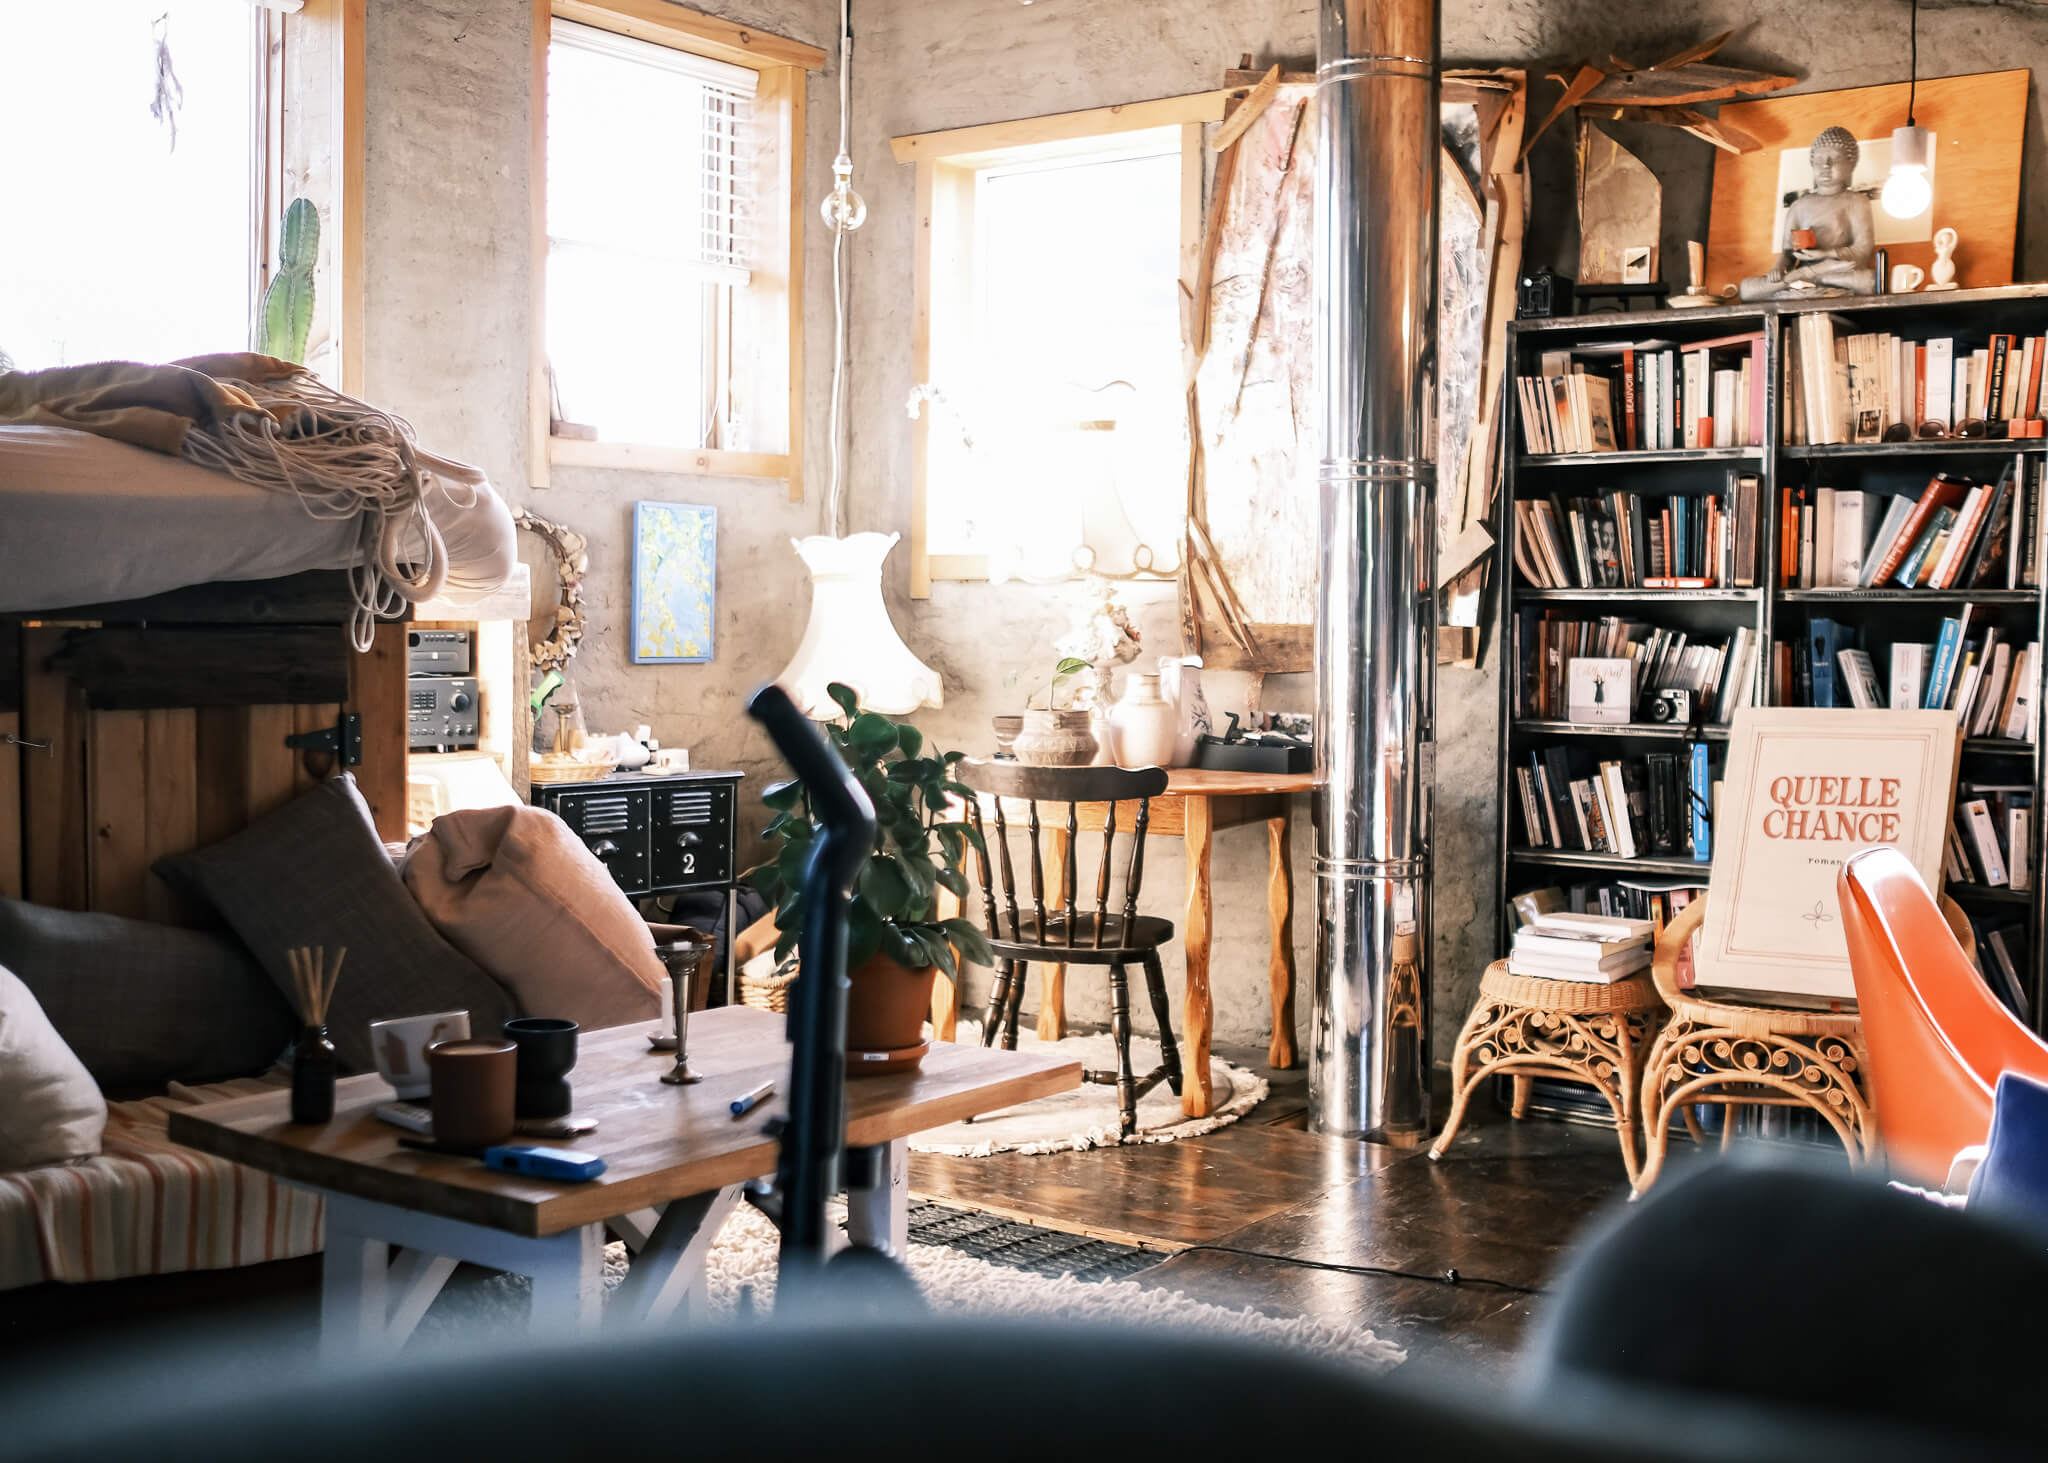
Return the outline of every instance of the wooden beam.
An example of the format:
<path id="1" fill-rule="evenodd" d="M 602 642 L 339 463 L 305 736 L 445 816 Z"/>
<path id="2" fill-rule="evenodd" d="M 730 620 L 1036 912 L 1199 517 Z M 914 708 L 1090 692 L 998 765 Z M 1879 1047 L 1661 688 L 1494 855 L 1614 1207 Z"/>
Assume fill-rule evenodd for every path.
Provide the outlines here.
<path id="1" fill-rule="evenodd" d="M 552 13 L 562 18 L 758 70 L 776 66 L 794 66 L 810 71 L 823 70 L 828 54 L 822 49 L 662 0 L 553 0 Z"/>
<path id="2" fill-rule="evenodd" d="M 897 163 L 941 160 L 1035 144 L 1052 143 L 1193 122 L 1221 122 L 1228 91 L 1219 90 L 892 138 L 892 151 Z"/>
<path id="3" fill-rule="evenodd" d="M 347 625 L 356 606 L 346 571 L 312 571 L 270 580 L 210 582 L 131 600 L 64 607 L 27 615 L 22 618 L 72 622 L 255 625 L 297 624 Z"/>
<path id="4" fill-rule="evenodd" d="M 1583 96 L 1586 101 L 1619 105 L 1662 106 L 1690 105 L 1774 92 L 1796 84 L 1796 77 L 1696 62 L 1669 69 L 1639 70 L 1608 75 Z"/>
<path id="5" fill-rule="evenodd" d="M 791 459 L 788 454 L 746 452 L 550 437 L 548 449 L 550 461 L 558 466 L 638 469 L 698 475 L 784 479 L 791 475 Z"/>
<path id="6" fill-rule="evenodd" d="M 1233 145 L 1265 111 L 1280 90 L 1280 67 L 1275 63 L 1242 101 L 1218 127 L 1210 142 L 1211 151 L 1221 153 Z"/>
<path id="7" fill-rule="evenodd" d="M 281 625 L 241 629 L 220 627 L 124 626 L 65 630 L 61 645 L 48 659 L 48 670 L 79 685 L 92 709 L 146 709 L 341 701 L 347 693 L 351 651 L 344 627 L 333 625 Z M 395 630 L 403 641 L 402 627 L 378 626 L 379 634 Z"/>
<path id="8" fill-rule="evenodd" d="M 381 838 L 401 843 L 408 837 L 407 800 L 408 715 L 407 696 L 407 642 L 404 627 L 379 624 L 371 650 L 352 656 L 346 709 L 360 715 L 364 762 L 354 770 L 359 789 L 369 806 Z"/>

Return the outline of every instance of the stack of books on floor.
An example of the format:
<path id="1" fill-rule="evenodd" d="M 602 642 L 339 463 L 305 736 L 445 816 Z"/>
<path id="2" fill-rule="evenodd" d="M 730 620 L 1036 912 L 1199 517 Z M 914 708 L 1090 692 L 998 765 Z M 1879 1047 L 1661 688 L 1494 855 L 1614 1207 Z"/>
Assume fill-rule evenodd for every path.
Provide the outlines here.
<path id="1" fill-rule="evenodd" d="M 1648 968 L 1652 961 L 1653 922 L 1585 914 L 1547 913 L 1515 931 L 1507 965 L 1510 975 L 1609 985 Z"/>
<path id="2" fill-rule="evenodd" d="M 1759 446 L 1765 437 L 1763 333 L 1750 332 L 1681 346 L 1667 340 L 1591 343 L 1542 354 L 1538 375 L 1518 377 L 1517 388 L 1524 447 L 1531 454 L 1553 454 Z"/>
<path id="3" fill-rule="evenodd" d="M 1812 445 L 1903 440 L 1925 435 L 1949 435 L 1978 422 L 1975 435 L 2028 437 L 2042 436 L 2044 358 L 2048 358 L 2048 337 L 1993 334 L 1981 349 L 1945 336 L 1915 343 L 1887 333 L 1849 333 L 1840 317 L 1822 313 L 1799 314 L 1796 328 L 1786 336 L 1785 397 L 1791 415 L 1790 441 Z"/>
<path id="4" fill-rule="evenodd" d="M 1568 620 L 1559 612 L 1524 607 L 1517 614 L 1518 647 L 1517 714 L 1542 719 L 1691 722 L 1693 715 L 1674 716 L 1662 692 L 1684 691 L 1703 722 L 1725 726 L 1736 710 L 1751 703 L 1759 638 L 1753 627 L 1739 627 L 1726 636 L 1708 638 L 1612 616 L 1594 620 Z M 1615 693 L 1608 715 L 1587 716 L 1585 706 L 1573 707 L 1571 663 L 1586 659 L 1628 661 L 1631 666 L 1628 691 Z"/>
<path id="5" fill-rule="evenodd" d="M 1706 743 L 1693 743 L 1684 751 L 1594 761 L 1582 748 L 1553 746 L 1529 751 L 1527 764 L 1515 770 L 1528 846 L 1609 854 L 1624 857 L 1690 858 L 1703 864 L 1711 858 L 1709 828 L 1712 784 Z"/>
<path id="6" fill-rule="evenodd" d="M 1997 480 L 1988 483 L 1946 473 L 1936 475 L 1919 494 L 1885 494 L 1820 486 L 1781 489 L 1779 561 L 1781 583 L 1787 588 L 2032 588 L 2040 583 L 2044 460 L 2007 462 Z"/>
<path id="7" fill-rule="evenodd" d="M 1966 737 L 2031 742 L 2037 740 L 2036 688 L 2040 656 L 2040 642 L 2029 639 L 2023 646 L 2011 632 L 1994 624 L 1973 635 L 1970 624 L 1978 608 L 1966 604 L 1958 615 L 1944 618 L 1935 642 L 1892 641 L 1887 651 L 1885 678 L 1880 682 L 1876 658 L 1860 643 L 1865 637 L 1854 627 L 1826 617 L 1812 617 L 1803 640 L 1777 642 L 1772 665 L 1774 705 L 1837 708 L 1954 711 Z"/>
<path id="8" fill-rule="evenodd" d="M 1725 492 L 1705 494 L 1646 494 L 1612 491 L 1595 495 L 1516 500 L 1516 564 L 1526 581 L 1537 588 L 1638 588 L 1661 589 L 1748 588 L 1756 585 L 1759 479 L 1755 473 L 1730 473 Z"/>

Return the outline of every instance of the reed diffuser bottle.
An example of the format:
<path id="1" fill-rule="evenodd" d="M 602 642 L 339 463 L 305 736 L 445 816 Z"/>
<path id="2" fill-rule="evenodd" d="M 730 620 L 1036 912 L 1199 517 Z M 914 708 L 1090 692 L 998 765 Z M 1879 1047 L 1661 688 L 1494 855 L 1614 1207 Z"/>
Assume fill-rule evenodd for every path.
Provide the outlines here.
<path id="1" fill-rule="evenodd" d="M 296 1124 L 322 1124 L 333 1119 L 337 1066 L 336 1049 L 327 1031 L 326 1012 L 347 948 L 340 949 L 331 969 L 326 964 L 324 947 L 301 947 L 287 951 L 302 1024 L 294 1050 L 291 1089 L 291 1119 Z"/>

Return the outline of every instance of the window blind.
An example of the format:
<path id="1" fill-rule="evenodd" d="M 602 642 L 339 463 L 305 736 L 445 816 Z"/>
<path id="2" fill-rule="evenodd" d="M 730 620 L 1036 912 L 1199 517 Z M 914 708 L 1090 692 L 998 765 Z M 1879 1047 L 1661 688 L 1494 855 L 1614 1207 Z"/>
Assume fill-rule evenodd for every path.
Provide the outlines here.
<path id="1" fill-rule="evenodd" d="M 753 173 L 750 131 L 758 75 L 751 70 L 575 22 L 554 19 L 550 42 L 609 62 L 643 68 L 675 77 L 695 94 L 678 116 L 687 120 L 676 135 L 659 138 L 619 138 L 619 143 L 652 160 L 645 186 L 671 186 L 695 193 L 696 225 L 690 236 L 643 241 L 645 251 L 693 262 L 706 276 L 724 283 L 746 284 L 753 254 Z M 556 242 L 574 245 L 587 241 L 557 236 Z"/>

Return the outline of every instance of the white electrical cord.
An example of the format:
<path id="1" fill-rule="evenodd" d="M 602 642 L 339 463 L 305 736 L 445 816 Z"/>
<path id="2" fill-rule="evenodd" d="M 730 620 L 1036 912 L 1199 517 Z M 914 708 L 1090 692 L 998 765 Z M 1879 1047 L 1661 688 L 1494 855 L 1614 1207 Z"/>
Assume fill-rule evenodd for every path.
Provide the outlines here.
<path id="1" fill-rule="evenodd" d="M 824 205 L 824 213 L 834 232 L 832 266 L 835 325 L 830 414 L 830 481 L 826 503 L 826 530 L 830 536 L 840 537 L 843 527 L 842 439 L 845 431 L 845 389 L 844 385 L 847 316 L 845 298 L 845 265 L 843 246 L 846 234 L 861 223 L 865 208 L 850 190 L 851 163 L 848 147 L 850 124 L 851 0 L 842 0 L 839 66 L 840 128 L 839 150 L 834 164 L 835 186 Z"/>

